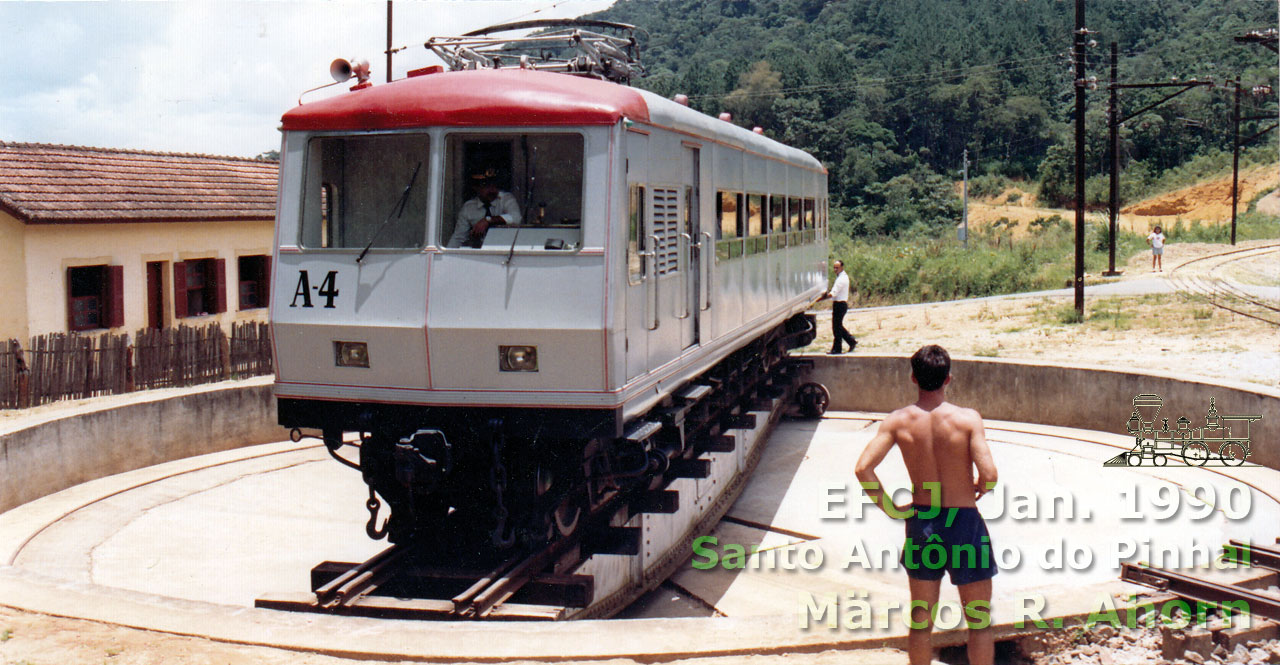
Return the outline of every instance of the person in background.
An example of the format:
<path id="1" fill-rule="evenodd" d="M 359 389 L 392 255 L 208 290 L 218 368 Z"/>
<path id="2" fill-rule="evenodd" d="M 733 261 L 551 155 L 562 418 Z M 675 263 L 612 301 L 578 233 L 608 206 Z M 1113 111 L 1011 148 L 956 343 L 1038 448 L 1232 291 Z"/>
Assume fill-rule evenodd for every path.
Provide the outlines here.
<path id="1" fill-rule="evenodd" d="M 843 353 L 842 343 L 847 343 L 850 351 L 854 350 L 858 341 L 844 328 L 843 320 L 849 308 L 850 285 L 848 275 L 843 270 L 843 261 L 837 260 L 832 264 L 836 275 L 833 286 L 822 298 L 833 298 L 832 325 L 834 338 L 832 350 L 828 353 L 833 355 Z"/>
<path id="2" fill-rule="evenodd" d="M 1165 240 L 1165 236 L 1162 232 L 1161 226 L 1157 225 L 1154 229 L 1147 237 L 1148 244 L 1152 247 L 1152 272 L 1157 272 L 1157 265 L 1162 273 L 1162 257 Z"/>

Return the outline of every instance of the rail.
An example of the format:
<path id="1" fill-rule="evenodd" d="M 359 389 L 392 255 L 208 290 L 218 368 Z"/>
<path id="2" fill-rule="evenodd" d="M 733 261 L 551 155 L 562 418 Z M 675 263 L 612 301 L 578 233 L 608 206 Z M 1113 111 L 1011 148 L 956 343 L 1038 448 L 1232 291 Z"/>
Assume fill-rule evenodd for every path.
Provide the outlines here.
<path id="1" fill-rule="evenodd" d="M 1261 593 L 1235 584 L 1222 584 L 1197 576 L 1180 573 L 1140 563 L 1123 563 L 1121 574 L 1122 580 L 1167 592 L 1184 599 L 1228 611 L 1232 611 L 1243 607 L 1248 614 L 1280 622 L 1280 597 Z M 1280 550 L 1233 540 L 1224 549 L 1223 561 L 1264 568 L 1277 573 L 1276 565 L 1280 563 Z"/>
<path id="2" fill-rule="evenodd" d="M 1271 244 L 1258 247 L 1238 249 L 1193 259 L 1170 270 L 1171 281 L 1177 290 L 1203 299 L 1212 306 L 1243 316 L 1280 327 L 1280 306 L 1258 298 L 1233 284 L 1211 277 L 1214 271 L 1230 263 L 1278 251 L 1280 244 Z M 1188 266 L 1216 259 L 1225 259 L 1209 267 L 1206 275 L 1195 275 L 1183 270 Z"/>

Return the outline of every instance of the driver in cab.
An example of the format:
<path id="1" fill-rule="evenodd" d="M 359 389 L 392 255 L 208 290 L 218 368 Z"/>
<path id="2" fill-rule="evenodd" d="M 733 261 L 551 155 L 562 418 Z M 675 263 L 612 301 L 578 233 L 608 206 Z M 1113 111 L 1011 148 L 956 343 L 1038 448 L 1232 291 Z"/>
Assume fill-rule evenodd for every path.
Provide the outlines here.
<path id="1" fill-rule="evenodd" d="M 486 232 L 493 225 L 519 225 L 522 217 L 517 201 L 511 193 L 499 190 L 494 169 L 490 168 L 471 174 L 469 181 L 475 196 L 464 203 L 458 213 L 454 231 L 447 244 L 449 248 L 471 247 L 478 248 L 482 246 Z"/>

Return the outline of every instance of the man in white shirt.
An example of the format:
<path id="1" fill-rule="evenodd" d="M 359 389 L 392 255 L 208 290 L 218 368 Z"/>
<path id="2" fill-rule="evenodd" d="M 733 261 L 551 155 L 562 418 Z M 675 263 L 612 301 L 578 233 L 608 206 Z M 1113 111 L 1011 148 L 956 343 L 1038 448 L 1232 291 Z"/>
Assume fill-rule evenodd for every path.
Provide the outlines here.
<path id="1" fill-rule="evenodd" d="M 1165 240 L 1165 236 L 1162 232 L 1162 229 L 1158 224 L 1154 229 L 1147 237 L 1148 244 L 1152 247 L 1153 252 L 1152 259 L 1152 272 L 1156 272 L 1159 264 L 1159 271 L 1162 272 L 1162 259 L 1163 247 Z"/>
<path id="2" fill-rule="evenodd" d="M 455 229 L 447 244 L 448 248 L 457 248 L 465 246 L 477 248 L 481 247 L 488 228 L 493 225 L 519 225 L 522 217 L 518 204 L 514 196 L 508 192 L 500 191 L 497 185 L 495 170 L 489 169 L 473 174 L 470 178 L 475 197 L 466 201 L 458 212 Z"/>
<path id="3" fill-rule="evenodd" d="M 847 312 L 849 305 L 850 287 L 848 275 L 843 270 L 843 262 L 838 260 L 832 265 L 836 275 L 834 286 L 823 296 L 833 298 L 832 327 L 834 338 L 832 350 L 828 353 L 833 354 L 843 354 L 842 343 L 848 343 L 849 351 L 854 351 L 858 341 L 843 327 L 843 319 Z"/>

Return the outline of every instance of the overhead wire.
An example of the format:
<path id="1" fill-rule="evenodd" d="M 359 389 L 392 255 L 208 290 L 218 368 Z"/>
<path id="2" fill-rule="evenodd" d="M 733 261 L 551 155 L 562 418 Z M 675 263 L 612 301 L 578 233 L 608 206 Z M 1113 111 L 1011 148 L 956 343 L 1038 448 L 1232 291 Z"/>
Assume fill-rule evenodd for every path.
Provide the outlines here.
<path id="1" fill-rule="evenodd" d="M 509 18 L 503 21 L 498 22 L 498 24 L 515 22 L 521 19 L 541 13 L 567 3 L 574 0 L 559 0 L 547 6 Z"/>

